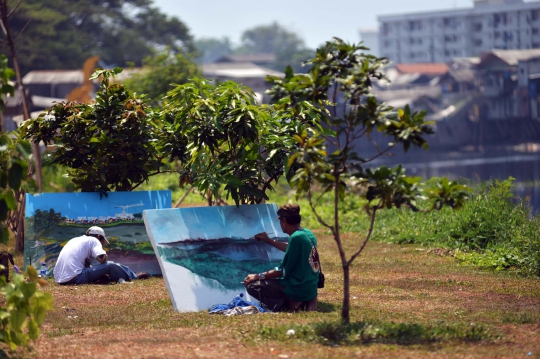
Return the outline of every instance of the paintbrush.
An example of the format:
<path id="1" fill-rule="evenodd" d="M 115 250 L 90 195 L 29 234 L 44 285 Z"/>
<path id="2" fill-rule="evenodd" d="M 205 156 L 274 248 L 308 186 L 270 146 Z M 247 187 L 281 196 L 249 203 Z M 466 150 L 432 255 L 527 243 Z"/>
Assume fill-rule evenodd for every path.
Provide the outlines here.
<path id="1" fill-rule="evenodd" d="M 269 232 L 271 233 L 266 233 L 269 237 L 275 233 L 273 232 Z M 249 240 L 254 239 L 256 240 L 256 239 L 253 235 L 253 237 L 246 238 Z"/>

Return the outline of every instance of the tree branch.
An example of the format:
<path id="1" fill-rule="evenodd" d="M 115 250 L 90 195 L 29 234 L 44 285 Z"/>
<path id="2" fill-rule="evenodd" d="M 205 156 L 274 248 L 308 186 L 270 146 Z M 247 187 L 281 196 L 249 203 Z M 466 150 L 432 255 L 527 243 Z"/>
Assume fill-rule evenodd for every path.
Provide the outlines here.
<path id="1" fill-rule="evenodd" d="M 316 217 L 319 222 L 320 223 L 324 226 L 331 230 L 334 235 L 335 231 L 334 227 L 326 223 L 320 216 L 317 212 L 316 209 L 313 204 L 312 197 L 311 188 L 311 184 L 310 182 L 308 189 L 308 201 L 312 210 Z"/>
<path id="2" fill-rule="evenodd" d="M 387 152 L 394 147 L 395 147 L 395 143 L 394 145 L 390 146 L 383 151 L 378 153 L 378 154 L 367 160 L 364 163 L 370 162 L 386 153 Z"/>
<path id="3" fill-rule="evenodd" d="M 355 259 L 364 249 L 372 234 L 373 229 L 374 227 L 374 223 L 376 215 L 376 213 L 379 208 L 378 206 L 374 206 L 372 210 L 371 216 L 370 227 L 366 236 L 361 246 L 351 257 L 347 262 L 347 266 L 351 265 L 351 264 Z"/>
<path id="4" fill-rule="evenodd" d="M 28 21 L 17 35 L 15 38 L 15 42 L 18 38 L 24 31 L 27 27 L 31 21 L 32 20 L 28 20 Z"/>
<path id="5" fill-rule="evenodd" d="M 10 17 L 17 8 L 19 7 L 23 0 L 19 0 L 19 1 L 13 8 L 9 13 L 7 16 L 8 17 Z"/>

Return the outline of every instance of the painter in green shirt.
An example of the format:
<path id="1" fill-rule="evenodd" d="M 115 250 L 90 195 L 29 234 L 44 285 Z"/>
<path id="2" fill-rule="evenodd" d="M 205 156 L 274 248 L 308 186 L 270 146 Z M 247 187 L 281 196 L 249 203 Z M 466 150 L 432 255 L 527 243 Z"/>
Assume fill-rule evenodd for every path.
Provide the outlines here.
<path id="1" fill-rule="evenodd" d="M 290 236 L 289 243 L 272 240 L 265 232 L 255 235 L 256 239 L 271 245 L 285 252 L 285 255 L 279 266 L 272 270 L 257 274 L 250 274 L 244 279 L 244 284 L 249 294 L 273 311 L 296 310 L 304 304 L 307 310 L 316 310 L 317 285 L 320 271 L 320 262 L 317 247 L 317 241 L 313 233 L 309 230 L 301 227 L 300 207 L 296 204 L 287 204 L 278 208 L 278 218 L 282 230 Z"/>

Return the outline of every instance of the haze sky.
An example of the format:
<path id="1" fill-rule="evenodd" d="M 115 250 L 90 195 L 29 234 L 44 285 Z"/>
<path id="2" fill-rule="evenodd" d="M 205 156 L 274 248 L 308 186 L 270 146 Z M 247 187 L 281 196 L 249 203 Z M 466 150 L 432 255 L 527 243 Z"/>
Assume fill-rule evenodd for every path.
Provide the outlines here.
<path id="1" fill-rule="evenodd" d="M 254 26 L 268 24 L 275 21 L 300 35 L 309 47 L 314 48 L 335 36 L 339 37 L 349 42 L 356 42 L 360 41 L 359 28 L 378 28 L 377 16 L 405 13 L 473 7 L 473 0 L 375 0 L 371 1 L 361 0 L 275 0 L 271 1 L 219 0 L 180 1 L 176 0 L 154 0 L 155 5 L 168 15 L 177 17 L 187 24 L 195 38 L 212 37 L 219 38 L 226 36 L 235 43 L 239 42 L 240 36 L 243 31 Z"/>

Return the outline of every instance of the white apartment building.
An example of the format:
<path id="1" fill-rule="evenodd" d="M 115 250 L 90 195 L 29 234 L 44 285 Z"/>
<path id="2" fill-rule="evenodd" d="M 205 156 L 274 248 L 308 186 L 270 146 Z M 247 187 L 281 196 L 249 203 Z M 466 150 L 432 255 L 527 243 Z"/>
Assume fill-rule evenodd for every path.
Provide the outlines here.
<path id="1" fill-rule="evenodd" d="M 473 8 L 459 9 L 443 11 L 379 16 L 378 20 L 380 24 L 379 47 L 381 56 L 386 57 L 394 63 L 437 62 L 445 62 L 454 58 L 479 56 L 481 52 L 493 49 L 527 49 L 540 48 L 540 1 L 528 2 L 521 0 L 475 0 Z"/>
<path id="2" fill-rule="evenodd" d="M 378 57 L 380 56 L 379 45 L 379 30 L 376 28 L 363 28 L 359 30 L 360 38 L 364 45 L 370 49 L 368 52 L 370 54 Z"/>

